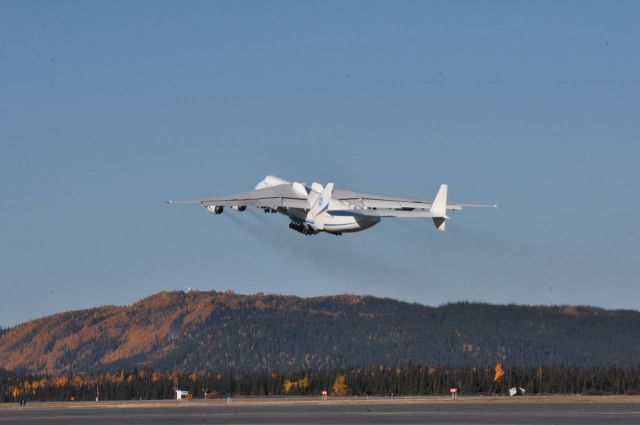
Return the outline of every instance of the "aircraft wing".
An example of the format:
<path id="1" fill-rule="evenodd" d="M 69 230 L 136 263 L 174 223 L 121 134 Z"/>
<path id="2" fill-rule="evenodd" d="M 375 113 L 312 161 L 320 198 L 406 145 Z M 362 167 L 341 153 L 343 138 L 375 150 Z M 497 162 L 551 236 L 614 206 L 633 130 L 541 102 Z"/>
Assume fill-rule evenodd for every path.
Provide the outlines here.
<path id="1" fill-rule="evenodd" d="M 223 197 L 181 201 L 167 201 L 167 203 L 174 204 L 200 204 L 206 206 L 247 206 L 276 208 L 279 207 L 304 208 L 309 208 L 306 198 L 302 197 L 294 191 L 290 185 L 279 185 L 270 187 Z"/>
<path id="2" fill-rule="evenodd" d="M 430 209 L 433 203 L 431 200 L 420 200 L 385 196 L 348 190 L 335 189 L 332 198 L 346 202 L 356 207 L 367 208 L 394 209 L 398 210 L 405 209 Z M 447 202 L 446 210 L 461 210 L 467 207 L 479 207 L 494 208 L 500 206 L 495 204 L 475 204 L 467 203 Z"/>
<path id="3" fill-rule="evenodd" d="M 350 216 L 373 217 L 387 217 L 410 218 L 427 218 L 440 217 L 440 214 L 432 212 L 428 210 L 419 209 L 410 211 L 406 210 L 388 209 L 352 209 L 350 210 L 330 210 L 328 213 L 332 216 Z"/>

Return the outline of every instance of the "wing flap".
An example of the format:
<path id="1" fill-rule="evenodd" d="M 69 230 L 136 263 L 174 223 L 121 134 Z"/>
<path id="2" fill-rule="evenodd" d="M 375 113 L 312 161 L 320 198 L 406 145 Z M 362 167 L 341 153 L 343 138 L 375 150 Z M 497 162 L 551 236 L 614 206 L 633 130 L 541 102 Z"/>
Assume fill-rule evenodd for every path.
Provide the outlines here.
<path id="1" fill-rule="evenodd" d="M 264 188 L 223 197 L 181 201 L 166 201 L 171 204 L 200 204 L 206 206 L 233 206 L 244 205 L 258 207 L 266 207 L 275 208 L 279 207 L 302 208 L 308 208 L 307 200 L 294 191 L 291 185 L 282 185 Z"/>
<path id="2" fill-rule="evenodd" d="M 416 209 L 430 209 L 433 203 L 431 200 L 422 200 L 394 197 L 390 197 L 362 192 L 357 192 L 349 190 L 334 189 L 333 198 L 350 204 L 356 207 L 368 208 L 397 209 L 405 209 L 409 208 Z M 495 204 L 477 204 L 469 203 L 447 202 L 447 210 L 461 210 L 468 207 L 475 207 L 494 208 L 500 206 Z"/>
<path id="3" fill-rule="evenodd" d="M 437 214 L 427 210 L 414 210 L 414 211 L 382 209 L 377 210 L 369 209 L 366 210 L 362 209 L 356 209 L 352 210 L 332 210 L 328 213 L 333 216 L 350 216 L 373 217 L 387 217 L 410 218 L 425 218 L 438 217 Z"/>
<path id="4" fill-rule="evenodd" d="M 307 209 L 309 208 L 306 200 L 278 197 L 274 197 L 272 198 L 266 198 L 244 199 L 240 198 L 234 199 L 211 199 L 202 201 L 201 204 L 205 206 L 233 206 L 242 205 L 251 206 L 259 208 L 264 207 L 275 208 L 279 207 L 298 208 Z"/>

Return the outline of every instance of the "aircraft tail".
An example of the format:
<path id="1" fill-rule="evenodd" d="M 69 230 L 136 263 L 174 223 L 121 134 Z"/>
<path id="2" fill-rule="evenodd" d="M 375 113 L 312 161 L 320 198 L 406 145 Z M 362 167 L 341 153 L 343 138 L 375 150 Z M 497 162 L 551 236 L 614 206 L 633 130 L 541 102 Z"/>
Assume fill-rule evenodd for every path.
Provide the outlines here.
<path id="1" fill-rule="evenodd" d="M 448 187 L 446 184 L 442 184 L 434 200 L 430 209 L 430 212 L 434 214 L 433 220 L 434 224 L 439 231 L 444 231 L 446 226 L 446 221 L 448 218 L 446 214 L 447 210 L 447 205 Z"/>
<path id="2" fill-rule="evenodd" d="M 334 187 L 334 183 L 328 183 L 324 188 L 324 189 L 312 206 L 310 211 L 312 216 L 315 217 L 328 209 L 331 200 L 332 194 Z"/>

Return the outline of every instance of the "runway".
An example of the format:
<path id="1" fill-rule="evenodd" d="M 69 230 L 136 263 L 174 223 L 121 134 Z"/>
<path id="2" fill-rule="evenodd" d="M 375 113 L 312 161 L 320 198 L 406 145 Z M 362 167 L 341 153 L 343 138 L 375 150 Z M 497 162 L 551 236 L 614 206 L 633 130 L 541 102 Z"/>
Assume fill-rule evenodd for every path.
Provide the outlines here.
<path id="1" fill-rule="evenodd" d="M 515 399 L 486 397 L 462 399 L 455 401 L 439 398 L 385 399 L 346 399 L 325 401 L 314 399 L 263 399 L 235 400 L 230 403 L 221 400 L 207 401 L 193 401 L 188 404 L 179 404 L 175 401 L 153 402 L 71 403 L 33 403 L 23 407 L 12 405 L 0 405 L 0 424 L 24 425 L 35 424 L 86 424 L 99 425 L 124 424 L 183 425 L 200 424 L 413 424 L 601 424 L 605 423 L 628 424 L 640 424 L 640 400 L 636 397 L 623 398 L 535 397 Z"/>

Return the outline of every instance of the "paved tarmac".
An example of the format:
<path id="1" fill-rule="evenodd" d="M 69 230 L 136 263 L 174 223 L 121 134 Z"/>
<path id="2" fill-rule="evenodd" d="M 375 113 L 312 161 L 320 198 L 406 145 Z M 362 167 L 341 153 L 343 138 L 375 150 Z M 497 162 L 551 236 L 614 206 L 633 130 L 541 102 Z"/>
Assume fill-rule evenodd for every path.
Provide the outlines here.
<path id="1" fill-rule="evenodd" d="M 96 425 L 127 424 L 180 425 L 199 424 L 420 424 L 640 424 L 640 401 L 593 401 L 580 399 L 548 400 L 532 398 L 526 401 L 497 400 L 493 399 L 481 400 L 476 399 L 452 401 L 443 399 L 377 400 L 345 400 L 341 402 L 313 400 L 234 401 L 230 403 L 222 401 L 205 401 L 179 405 L 175 402 L 103 403 L 99 405 L 88 403 L 34 403 L 21 407 L 3 405 L 0 409 L 0 424 L 22 425 L 35 424 L 67 425 L 88 424 Z"/>

